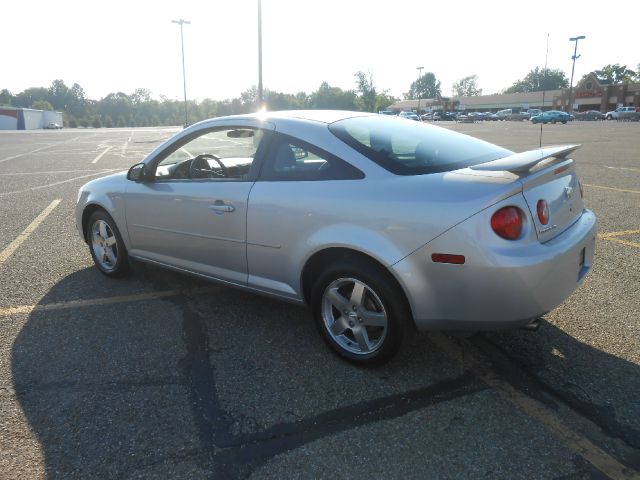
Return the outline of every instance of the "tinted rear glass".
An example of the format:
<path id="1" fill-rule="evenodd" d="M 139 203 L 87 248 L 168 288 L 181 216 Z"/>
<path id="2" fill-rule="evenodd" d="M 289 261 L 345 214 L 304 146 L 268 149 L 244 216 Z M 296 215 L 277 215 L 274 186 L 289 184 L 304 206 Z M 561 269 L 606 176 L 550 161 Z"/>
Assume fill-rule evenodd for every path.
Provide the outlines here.
<path id="1" fill-rule="evenodd" d="M 349 118 L 332 123 L 329 127 L 330 131 L 341 140 L 389 171 L 401 175 L 414 175 L 450 171 L 502 158 L 514 153 L 508 150 L 478 139 L 442 128 L 417 122 L 382 116 L 370 116 Z"/>

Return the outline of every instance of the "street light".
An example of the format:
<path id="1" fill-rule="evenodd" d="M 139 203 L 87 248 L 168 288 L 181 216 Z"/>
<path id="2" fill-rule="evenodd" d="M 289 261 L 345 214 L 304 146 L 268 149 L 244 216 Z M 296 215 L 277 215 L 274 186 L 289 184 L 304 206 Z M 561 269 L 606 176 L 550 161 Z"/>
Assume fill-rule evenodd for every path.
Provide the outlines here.
<path id="1" fill-rule="evenodd" d="M 574 74 L 575 64 L 576 59 L 580 57 L 580 55 L 577 55 L 577 45 L 579 40 L 587 38 L 584 36 L 579 36 L 568 39 L 570 41 L 575 42 L 574 55 L 571 57 L 573 61 L 571 77 L 570 84 L 569 96 L 568 100 L 567 111 L 569 114 L 572 110 L 572 90 Z"/>
<path id="2" fill-rule="evenodd" d="M 425 67 L 421 66 L 416 68 L 419 72 L 419 75 L 418 82 L 416 90 L 419 92 L 421 76 L 421 73 L 424 68 Z M 418 109 L 417 113 L 420 118 L 420 95 L 418 92 Z"/>
<path id="3" fill-rule="evenodd" d="M 189 24 L 192 22 L 181 19 L 179 20 L 172 20 L 172 22 L 180 25 L 181 40 L 182 56 L 183 82 L 184 94 L 185 118 L 185 128 L 188 124 L 188 111 L 187 107 L 186 84 L 185 68 L 184 53 L 183 30 L 183 24 Z"/>
<path id="4" fill-rule="evenodd" d="M 258 67 L 259 71 L 258 92 L 259 109 L 262 109 L 264 107 L 263 102 L 263 92 L 262 69 L 262 25 L 261 4 L 261 0 L 258 0 Z"/>

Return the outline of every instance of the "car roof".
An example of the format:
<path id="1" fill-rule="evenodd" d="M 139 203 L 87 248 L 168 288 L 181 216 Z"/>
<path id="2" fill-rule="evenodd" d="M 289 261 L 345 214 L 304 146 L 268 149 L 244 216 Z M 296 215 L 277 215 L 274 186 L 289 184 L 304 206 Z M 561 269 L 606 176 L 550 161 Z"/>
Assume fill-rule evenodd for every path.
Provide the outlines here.
<path id="1" fill-rule="evenodd" d="M 203 122 L 216 121 L 250 119 L 258 119 L 263 121 L 289 119 L 294 119 L 317 122 L 328 124 L 347 118 L 376 115 L 370 112 L 361 112 L 338 110 L 284 110 L 280 111 L 263 111 L 247 114 L 211 118 Z"/>

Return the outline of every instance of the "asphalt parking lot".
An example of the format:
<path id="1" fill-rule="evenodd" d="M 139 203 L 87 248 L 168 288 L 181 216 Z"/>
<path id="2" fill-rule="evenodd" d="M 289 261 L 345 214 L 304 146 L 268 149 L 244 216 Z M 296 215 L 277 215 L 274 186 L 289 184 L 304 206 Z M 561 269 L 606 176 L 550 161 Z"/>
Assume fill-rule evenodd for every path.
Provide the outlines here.
<path id="1" fill-rule="evenodd" d="M 546 315 L 538 332 L 518 330 L 460 338 L 437 333 L 418 333 L 392 362 L 380 369 L 358 369 L 334 357 L 314 329 L 310 313 L 305 309 L 139 264 L 130 278 L 111 280 L 94 269 L 88 249 L 75 230 L 73 212 L 78 188 L 88 180 L 127 168 L 178 130 L 169 128 L 0 132 L 0 478 L 152 478 L 275 479 L 454 478 L 553 479 L 640 478 L 640 123 L 591 122 L 536 126 L 524 121 L 442 125 L 520 151 L 538 147 L 542 130 L 544 144 L 582 143 L 574 156 L 585 191 L 586 205 L 598 215 L 599 231 L 594 269 L 580 288 L 560 307 Z"/>

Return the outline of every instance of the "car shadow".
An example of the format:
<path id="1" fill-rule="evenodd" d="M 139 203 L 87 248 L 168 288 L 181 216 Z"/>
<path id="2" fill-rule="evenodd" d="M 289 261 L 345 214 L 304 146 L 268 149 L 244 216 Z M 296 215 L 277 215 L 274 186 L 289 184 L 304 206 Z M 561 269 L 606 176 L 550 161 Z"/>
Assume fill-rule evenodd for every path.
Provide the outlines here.
<path id="1" fill-rule="evenodd" d="M 428 334 L 415 335 L 393 361 L 379 369 L 357 369 L 334 357 L 322 342 L 306 309 L 146 266 L 137 266 L 135 276 L 121 281 L 106 278 L 91 268 L 73 273 L 52 287 L 26 321 L 13 344 L 11 366 L 15 394 L 43 453 L 48 478 L 184 477 L 243 478 L 274 456 L 336 432 L 383 420 L 487 389 L 432 344 Z M 548 383 L 564 392 L 570 401 L 602 420 L 611 433 L 638 447 L 637 405 L 619 403 L 625 392 L 632 398 L 640 398 L 640 367 L 579 342 L 548 324 L 529 342 L 526 356 L 538 359 L 529 370 L 544 382 L 549 371 L 558 377 Z M 179 290 L 186 293 L 139 301 L 91 302 L 96 297 L 128 296 L 150 291 L 159 292 Z M 517 333 L 492 339 L 504 350 L 519 349 L 524 337 Z M 588 379 L 588 384 L 574 386 L 572 382 Z M 206 287 L 208 294 L 189 294 Z M 556 351 L 572 353 L 561 358 Z"/>

